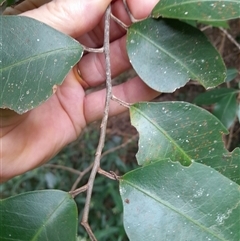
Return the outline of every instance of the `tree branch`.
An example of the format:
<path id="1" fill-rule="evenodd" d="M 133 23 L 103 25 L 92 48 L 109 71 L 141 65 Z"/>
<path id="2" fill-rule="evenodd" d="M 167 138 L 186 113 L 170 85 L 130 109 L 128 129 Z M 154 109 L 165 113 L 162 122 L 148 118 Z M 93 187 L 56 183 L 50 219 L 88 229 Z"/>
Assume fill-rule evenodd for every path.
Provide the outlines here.
<path id="1" fill-rule="evenodd" d="M 109 5 L 105 13 L 105 18 L 104 41 L 104 50 L 106 65 L 106 96 L 104 114 L 101 124 L 101 128 L 99 141 L 93 166 L 88 182 L 87 187 L 87 195 L 81 224 L 84 226 L 89 236 L 92 241 L 97 241 L 88 223 L 88 219 L 91 199 L 93 186 L 95 178 L 100 166 L 100 162 L 103 148 L 104 146 L 106 134 L 107 124 L 109 112 L 110 104 L 112 93 L 111 73 L 110 56 L 110 45 L 109 41 L 110 37 L 109 38 L 110 32 L 110 27 L 111 9 L 111 5 Z"/>
<path id="2" fill-rule="evenodd" d="M 78 177 L 72 186 L 71 191 L 75 191 L 73 190 L 77 191 L 76 188 L 79 183 L 84 176 L 92 169 L 93 163 L 91 165 L 81 172 L 80 173 Z"/>
<path id="3" fill-rule="evenodd" d="M 79 175 L 81 175 L 82 172 L 72 168 L 56 164 L 44 164 L 43 167 L 48 167 L 58 169 L 60 169 L 71 172 L 72 173 Z"/>
<path id="4" fill-rule="evenodd" d="M 238 49 L 239 51 L 240 49 L 240 44 L 238 44 L 236 40 L 232 37 L 233 36 L 229 34 L 226 30 L 221 27 L 219 28 L 227 37 Z"/>

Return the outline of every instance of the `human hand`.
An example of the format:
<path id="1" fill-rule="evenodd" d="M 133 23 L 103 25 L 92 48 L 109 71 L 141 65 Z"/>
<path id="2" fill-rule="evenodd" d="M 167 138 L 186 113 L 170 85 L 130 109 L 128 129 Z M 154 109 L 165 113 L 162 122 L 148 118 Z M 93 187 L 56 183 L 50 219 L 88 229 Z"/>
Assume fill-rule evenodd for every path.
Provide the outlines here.
<path id="1" fill-rule="evenodd" d="M 105 90 L 96 91 L 86 95 L 84 89 L 77 79 L 72 69 L 61 86 L 59 86 L 55 94 L 47 101 L 38 107 L 20 116 L 11 110 L 0 110 L 0 138 L 1 148 L 0 156 L 1 160 L 0 183 L 16 176 L 43 164 L 56 154 L 66 145 L 76 139 L 87 124 L 101 118 L 102 116 L 105 103 Z M 47 24 L 66 34 L 70 35 L 88 47 L 101 47 L 103 43 L 103 16 L 106 9 L 111 0 L 54 0 L 49 2 L 49 0 L 40 0 L 41 4 L 46 3 L 38 8 L 23 13 L 22 15 L 34 18 Z M 112 78 L 118 75 L 131 67 L 126 51 L 126 31 L 114 22 L 111 22 L 111 58 Z M 89 53 L 84 55 L 78 65 L 82 77 L 90 87 L 95 87 L 104 83 L 105 79 L 104 58 L 103 54 L 95 53 Z M 159 94 L 145 85 L 138 76 L 128 81 L 113 88 L 113 94 L 120 99 L 129 103 L 152 99 Z M 131 0 L 128 4 L 133 16 L 138 19 L 146 17 L 157 2 L 157 0 Z M 130 25 L 130 20 L 124 8 L 122 1 L 118 0 L 112 2 L 112 10 L 113 14 L 126 24 Z M 110 106 L 110 115 L 115 115 L 124 111 L 124 108 L 113 101 Z M 35 0 L 29 0 L 31 8 L 33 8 Z M 17 10 L 21 12 L 21 5 Z"/>

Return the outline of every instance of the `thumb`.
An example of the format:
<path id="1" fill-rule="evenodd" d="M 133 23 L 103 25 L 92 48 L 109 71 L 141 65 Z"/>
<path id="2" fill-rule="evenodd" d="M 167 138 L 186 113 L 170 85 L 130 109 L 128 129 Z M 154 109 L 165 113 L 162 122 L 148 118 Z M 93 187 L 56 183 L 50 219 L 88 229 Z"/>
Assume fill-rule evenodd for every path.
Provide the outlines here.
<path id="1" fill-rule="evenodd" d="M 54 0 L 48 3 L 47 3 L 36 9 L 22 13 L 21 15 L 24 16 L 30 17 L 45 23 L 50 26 L 62 32 L 75 38 L 89 31 L 95 27 L 102 17 L 108 5 L 110 4 L 111 0 L 58 0 Z"/>

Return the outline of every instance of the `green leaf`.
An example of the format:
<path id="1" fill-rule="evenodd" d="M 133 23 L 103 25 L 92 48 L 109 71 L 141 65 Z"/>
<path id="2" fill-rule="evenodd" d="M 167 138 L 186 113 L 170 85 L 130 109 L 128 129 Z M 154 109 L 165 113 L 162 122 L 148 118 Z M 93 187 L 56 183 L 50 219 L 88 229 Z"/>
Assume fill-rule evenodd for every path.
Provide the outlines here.
<path id="1" fill-rule="evenodd" d="M 231 179 L 239 185 L 240 185 L 240 171 L 239 167 L 240 161 L 240 148 L 236 148 L 233 152 L 224 154 L 221 158 L 223 161 L 228 163 L 227 168 L 221 165 L 216 168 L 215 169 L 219 171 L 222 174 L 227 177 L 231 177 Z M 209 165 L 211 163 L 205 163 L 205 164 Z"/>
<path id="2" fill-rule="evenodd" d="M 213 21 L 214 22 L 227 20 L 234 19 L 240 17 L 240 1 L 238 0 L 190 0 L 192 1 L 186 0 L 160 0 L 154 8 L 152 12 L 152 17 L 157 18 L 161 16 L 163 17 L 172 18 L 192 20 L 196 20 L 200 21 L 209 22 Z"/>
<path id="3" fill-rule="evenodd" d="M 21 2 L 21 0 L 6 0 L 7 4 L 7 6 L 10 6 L 19 2 Z"/>
<path id="4" fill-rule="evenodd" d="M 0 102 L 0 108 L 9 108 L 21 114 L 39 105 L 48 99 L 54 92 L 56 86 L 61 84 L 69 71 L 79 60 L 82 56 L 83 50 L 82 46 L 76 41 L 70 37 L 42 23 L 30 18 L 19 16 L 2 16 L 0 20 L 1 44 L 1 48 L 2 63 L 0 71 L 2 88 Z"/>
<path id="5" fill-rule="evenodd" d="M 238 104 L 237 112 L 237 116 L 240 124 L 240 104 Z"/>
<path id="6" fill-rule="evenodd" d="M 153 20 L 155 19 L 148 19 L 134 24 L 128 29 L 127 40 L 127 52 L 134 69 L 147 85 L 156 90 L 163 92 L 172 92 L 185 85 L 189 79 L 197 80 L 206 88 L 214 87 L 223 82 L 226 76 L 224 63 L 220 55 L 203 34 L 201 31 L 183 22 L 177 20 L 165 19 Z"/>
<path id="7" fill-rule="evenodd" d="M 229 68 L 231 69 L 227 69 L 227 77 L 225 81 L 228 82 L 232 81 L 233 80 L 237 77 L 238 73 L 238 70 L 234 68 Z"/>
<path id="8" fill-rule="evenodd" d="M 237 105 L 237 98 L 236 100 L 237 94 L 235 93 L 233 93 L 226 96 L 216 103 L 213 110 L 213 114 L 227 127 L 225 128 L 230 128 L 233 123 L 234 123 L 236 116 L 238 106 Z"/>
<path id="9" fill-rule="evenodd" d="M 198 22 L 206 25 L 209 25 L 213 27 L 220 27 L 224 28 L 229 29 L 230 27 L 227 21 L 221 21 L 213 22 L 215 21 L 208 22 L 204 22 L 200 21 L 202 22 Z"/>
<path id="10" fill-rule="evenodd" d="M 169 158 L 173 161 L 178 161 L 185 165 L 190 165 L 193 161 L 202 163 L 210 166 L 218 170 L 226 170 L 225 173 L 229 179 L 235 180 L 236 173 L 240 173 L 240 157 L 234 164 L 234 168 L 232 168 L 231 162 L 226 161 L 223 157 L 232 155 L 225 148 L 222 139 L 222 134 L 227 134 L 227 130 L 218 119 L 207 111 L 194 105 L 183 102 L 163 102 L 161 103 L 139 103 L 135 104 L 130 107 L 131 122 L 135 126 L 139 133 L 139 149 L 137 155 L 137 160 L 140 165 L 149 163 L 160 159 Z"/>
<path id="11" fill-rule="evenodd" d="M 229 96 L 236 95 L 238 91 L 236 89 L 228 88 L 218 88 L 220 89 L 216 89 L 210 90 L 208 91 L 198 95 L 194 100 L 193 102 L 197 104 L 198 105 L 207 105 L 214 104 L 218 102 L 222 99 Z"/>
<path id="12" fill-rule="evenodd" d="M 62 191 L 52 190 L 46 190 L 42 191 L 36 191 L 22 194 L 12 197 L 0 201 L 0 221 L 1 225 L 0 230 L 0 241 L 15 240 L 23 240 L 29 241 L 33 240 L 44 241 L 48 240 L 69 241 L 75 241 L 77 237 L 77 231 L 78 217 L 76 205 L 70 194 Z"/>
<path id="13" fill-rule="evenodd" d="M 238 105 L 237 106 L 237 101 L 236 97 L 237 97 L 238 90 L 229 88 L 222 88 L 218 89 L 214 89 L 198 95 L 193 102 L 199 105 L 206 105 L 215 104 L 213 109 L 213 113 L 228 129 L 234 122 L 236 117 Z"/>
<path id="14" fill-rule="evenodd" d="M 203 240 L 220 241 L 236 241 L 240 240 L 240 231 L 239 233 L 240 221 L 239 217 L 240 209 L 239 201 L 240 191 L 239 186 L 211 168 L 198 163 L 194 163 L 188 167 L 183 167 L 178 163 L 174 163 L 168 160 L 162 160 L 127 173 L 120 179 L 120 193 L 123 201 L 124 209 L 124 226 L 128 236 L 131 241 L 151 241 L 160 240 L 183 241 Z"/>

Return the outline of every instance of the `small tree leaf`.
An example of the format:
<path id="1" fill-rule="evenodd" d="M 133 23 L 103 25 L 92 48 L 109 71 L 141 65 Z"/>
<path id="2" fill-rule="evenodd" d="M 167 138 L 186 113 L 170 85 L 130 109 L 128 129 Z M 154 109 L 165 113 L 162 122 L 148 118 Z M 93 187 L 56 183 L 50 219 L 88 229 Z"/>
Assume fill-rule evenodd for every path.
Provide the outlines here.
<path id="1" fill-rule="evenodd" d="M 1 50 L 2 62 L 0 71 L 2 88 L 0 102 L 0 108 L 9 108 L 21 114 L 37 106 L 48 99 L 54 92 L 56 85 L 60 85 L 71 68 L 78 62 L 82 55 L 83 49 L 79 43 L 70 37 L 50 27 L 45 24 L 33 19 L 21 16 L 1 16 L 0 23 L 0 31 L 2 36 L 1 43 L 2 48 Z"/>
<path id="2" fill-rule="evenodd" d="M 146 164 L 160 159 L 169 158 L 173 161 L 179 161 L 184 165 L 189 165 L 194 161 L 208 165 L 218 170 L 226 170 L 225 173 L 228 178 L 234 181 L 233 179 L 236 175 L 236 173 L 240 173 L 240 157 L 236 162 L 233 169 L 232 163 L 225 160 L 224 156 L 232 155 L 225 149 L 222 139 L 222 134 L 227 133 L 227 130 L 218 119 L 207 111 L 192 104 L 181 102 L 164 102 L 160 103 L 139 103 L 135 104 L 130 107 L 131 123 L 135 126 L 138 131 L 140 136 L 139 141 L 139 149 L 137 155 L 138 164 Z"/>
<path id="3" fill-rule="evenodd" d="M 226 96 L 219 101 L 214 105 L 213 114 L 227 127 L 225 128 L 230 128 L 231 126 L 234 122 L 236 117 L 238 105 L 237 107 L 237 98 L 236 100 L 237 94 L 235 93 L 233 93 Z"/>
<path id="4" fill-rule="evenodd" d="M 222 21 L 212 22 L 214 21 L 208 22 L 204 22 L 200 21 L 202 22 L 198 22 L 206 25 L 209 25 L 213 27 L 219 27 L 226 28 L 226 29 L 230 28 L 230 27 L 227 21 Z"/>
<path id="5" fill-rule="evenodd" d="M 0 200 L 0 221 L 1 225 L 0 240 L 4 241 L 11 240 L 24 240 L 31 241 L 35 240 L 44 241 L 48 240 L 69 241 L 75 241 L 77 237 L 77 233 L 78 217 L 76 205 L 70 194 L 62 191 L 52 190 L 46 190 L 42 191 L 36 191 L 22 194 L 2 200 Z"/>
<path id="6" fill-rule="evenodd" d="M 240 17 L 240 4 L 239 0 L 194 0 L 190 1 L 186 0 L 160 0 L 154 8 L 152 12 L 152 16 L 156 18 L 160 17 L 160 16 L 170 18 L 194 20 L 214 22 L 233 19 Z"/>
<path id="7" fill-rule="evenodd" d="M 195 98 L 193 102 L 197 104 L 198 105 L 208 105 L 217 103 L 217 102 L 226 97 L 230 95 L 230 96 L 235 94 L 236 95 L 238 91 L 238 90 L 230 88 L 220 88 L 218 89 L 213 89 L 206 92 L 200 94 Z"/>
<path id="8" fill-rule="evenodd" d="M 237 77 L 238 73 L 238 70 L 234 68 L 229 68 L 231 69 L 227 69 L 227 77 L 225 81 L 228 82 L 232 81 L 233 80 Z"/>
<path id="9" fill-rule="evenodd" d="M 156 90 L 163 92 L 172 92 L 186 84 L 189 79 L 197 80 L 206 88 L 214 87 L 223 82 L 226 76 L 224 63 L 220 55 L 203 34 L 201 31 L 183 22 L 177 20 L 163 19 L 156 20 L 152 19 L 148 19 L 134 24 L 129 28 L 127 36 L 127 52 L 134 69 L 147 85 Z"/>
<path id="10" fill-rule="evenodd" d="M 201 240 L 222 241 L 236 241 L 240 240 L 240 234 L 239 230 L 240 222 L 239 216 L 240 210 L 240 205 L 239 201 L 240 191 L 239 186 L 222 175 L 213 169 L 199 163 L 194 163 L 188 167 L 183 167 L 178 163 L 174 163 L 168 160 L 161 160 L 149 165 L 139 168 L 124 175 L 120 181 L 120 193 L 123 201 L 124 209 L 124 226 L 128 236 L 131 241 L 153 241 L 160 240 L 183 241 Z"/>

